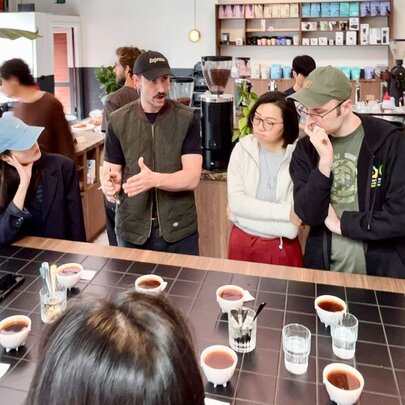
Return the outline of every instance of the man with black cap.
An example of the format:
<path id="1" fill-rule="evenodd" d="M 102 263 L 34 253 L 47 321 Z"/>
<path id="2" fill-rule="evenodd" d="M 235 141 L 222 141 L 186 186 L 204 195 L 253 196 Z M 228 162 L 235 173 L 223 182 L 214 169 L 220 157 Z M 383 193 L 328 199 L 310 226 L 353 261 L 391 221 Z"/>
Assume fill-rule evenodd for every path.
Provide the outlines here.
<path id="1" fill-rule="evenodd" d="M 352 112 L 351 87 L 349 80 L 339 69 L 329 66 L 315 69 L 304 82 L 303 88 L 289 97 L 302 104 L 306 120 L 305 131 L 308 136 L 299 141 L 292 157 L 290 171 L 294 186 L 295 213 L 311 227 L 306 246 L 304 260 L 304 267 L 333 270 L 344 272 L 405 278 L 405 138 L 399 127 L 378 118 L 357 115 Z"/>
<path id="2" fill-rule="evenodd" d="M 170 85 L 170 76 L 173 75 L 166 57 L 159 52 L 149 51 L 140 55 L 135 62 L 133 72 L 134 83 L 140 95 L 139 99 L 112 113 L 106 136 L 102 186 L 108 200 L 117 202 L 116 231 L 119 246 L 129 247 L 198 255 L 198 238 L 196 209 L 193 189 L 197 187 L 201 175 L 202 159 L 199 121 L 193 110 L 177 102 L 166 98 Z"/>

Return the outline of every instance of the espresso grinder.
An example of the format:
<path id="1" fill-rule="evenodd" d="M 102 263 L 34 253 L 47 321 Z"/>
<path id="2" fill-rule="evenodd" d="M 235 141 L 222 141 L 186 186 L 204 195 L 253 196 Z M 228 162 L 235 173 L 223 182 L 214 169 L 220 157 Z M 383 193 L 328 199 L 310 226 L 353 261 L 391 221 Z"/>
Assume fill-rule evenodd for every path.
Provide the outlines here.
<path id="1" fill-rule="evenodd" d="M 201 117 L 202 137 L 203 159 L 203 168 L 207 170 L 226 170 L 232 149 L 233 123 L 233 95 L 223 94 L 231 73 L 232 61 L 232 57 L 224 56 L 206 56 L 202 58 L 202 71 L 208 87 L 210 91 L 201 96 Z"/>

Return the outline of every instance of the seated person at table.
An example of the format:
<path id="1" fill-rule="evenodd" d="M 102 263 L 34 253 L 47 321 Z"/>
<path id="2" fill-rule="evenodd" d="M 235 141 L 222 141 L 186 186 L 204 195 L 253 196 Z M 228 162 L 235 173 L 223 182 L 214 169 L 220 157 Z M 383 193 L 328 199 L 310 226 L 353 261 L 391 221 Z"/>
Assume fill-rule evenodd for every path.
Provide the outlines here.
<path id="1" fill-rule="evenodd" d="M 27 397 L 26 404 L 33 405 L 55 404 L 62 405 L 104 405 L 162 405 L 204 405 L 204 391 L 187 323 L 179 311 L 172 307 L 168 300 L 162 296 L 157 296 L 128 291 L 109 302 L 93 299 L 82 299 L 77 301 L 54 323 L 49 326 L 41 343 L 41 354 Z"/>
<path id="2" fill-rule="evenodd" d="M 74 163 L 71 159 L 61 155 L 41 152 L 37 140 L 44 128 L 28 126 L 16 117 L 0 118 L 0 245 L 11 244 L 18 238 L 26 235 L 80 241 L 85 241 L 85 232 L 79 185 Z"/>
<path id="3" fill-rule="evenodd" d="M 289 164 L 298 134 L 298 116 L 293 102 L 286 99 L 286 94 L 277 91 L 263 94 L 256 102 L 248 116 L 254 133 L 241 139 L 233 150 L 228 167 L 228 213 L 234 225 L 230 234 L 228 256 L 231 259 L 290 266 L 302 267 L 302 256 L 300 244 L 297 236 L 301 221 L 293 211 L 293 185 L 289 173 Z"/>

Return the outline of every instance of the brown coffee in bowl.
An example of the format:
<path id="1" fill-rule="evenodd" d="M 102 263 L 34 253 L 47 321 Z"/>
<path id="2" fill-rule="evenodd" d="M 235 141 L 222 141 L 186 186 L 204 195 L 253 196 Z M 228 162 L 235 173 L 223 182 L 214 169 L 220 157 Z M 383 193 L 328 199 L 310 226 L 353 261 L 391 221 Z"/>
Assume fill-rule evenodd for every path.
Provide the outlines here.
<path id="1" fill-rule="evenodd" d="M 10 335 L 18 333 L 28 328 L 28 323 L 22 320 L 17 320 L 19 321 L 13 321 L 2 326 L 1 331 L 0 329 L 0 334 L 6 335 Z"/>
<path id="2" fill-rule="evenodd" d="M 344 370 L 332 370 L 327 376 L 328 381 L 332 384 L 338 388 L 345 390 L 354 390 L 360 388 L 361 384 L 358 378 L 352 373 L 348 371 Z"/>
<path id="3" fill-rule="evenodd" d="M 222 299 L 227 300 L 233 301 L 240 300 L 243 296 L 243 295 L 239 290 L 228 288 L 230 289 L 225 289 L 219 294 Z"/>
<path id="4" fill-rule="evenodd" d="M 138 283 L 138 287 L 145 289 L 153 289 L 159 287 L 161 284 L 159 280 L 153 279 L 145 279 Z"/>
<path id="5" fill-rule="evenodd" d="M 323 300 L 318 302 L 318 306 L 322 309 L 326 311 L 333 312 L 338 312 L 344 310 L 344 306 L 340 303 L 332 300 Z"/>
<path id="6" fill-rule="evenodd" d="M 212 368 L 219 369 L 223 369 L 228 368 L 232 366 L 234 361 L 232 355 L 229 353 L 223 350 L 216 350 L 218 351 L 213 351 L 208 353 L 204 358 L 204 361 L 206 365 Z"/>
<path id="7" fill-rule="evenodd" d="M 57 273 L 62 276 L 71 276 L 76 274 L 80 272 L 81 270 L 79 268 L 75 267 L 66 267 Z"/>

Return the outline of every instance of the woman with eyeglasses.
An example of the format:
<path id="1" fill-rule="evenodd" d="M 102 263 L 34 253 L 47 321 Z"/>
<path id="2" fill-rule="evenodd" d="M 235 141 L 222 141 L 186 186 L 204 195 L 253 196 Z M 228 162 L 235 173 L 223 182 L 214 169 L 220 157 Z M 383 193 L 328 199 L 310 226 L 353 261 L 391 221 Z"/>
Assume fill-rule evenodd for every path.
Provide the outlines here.
<path id="1" fill-rule="evenodd" d="M 228 190 L 228 216 L 233 223 L 228 249 L 228 259 L 301 267 L 302 263 L 302 253 L 297 235 L 301 222 L 293 210 L 293 185 L 289 173 L 289 165 L 299 130 L 297 113 L 293 100 L 287 100 L 284 93 L 276 91 L 263 94 L 256 102 L 251 111 L 249 117 L 252 133 L 241 139 L 232 152 L 227 172 Z"/>

